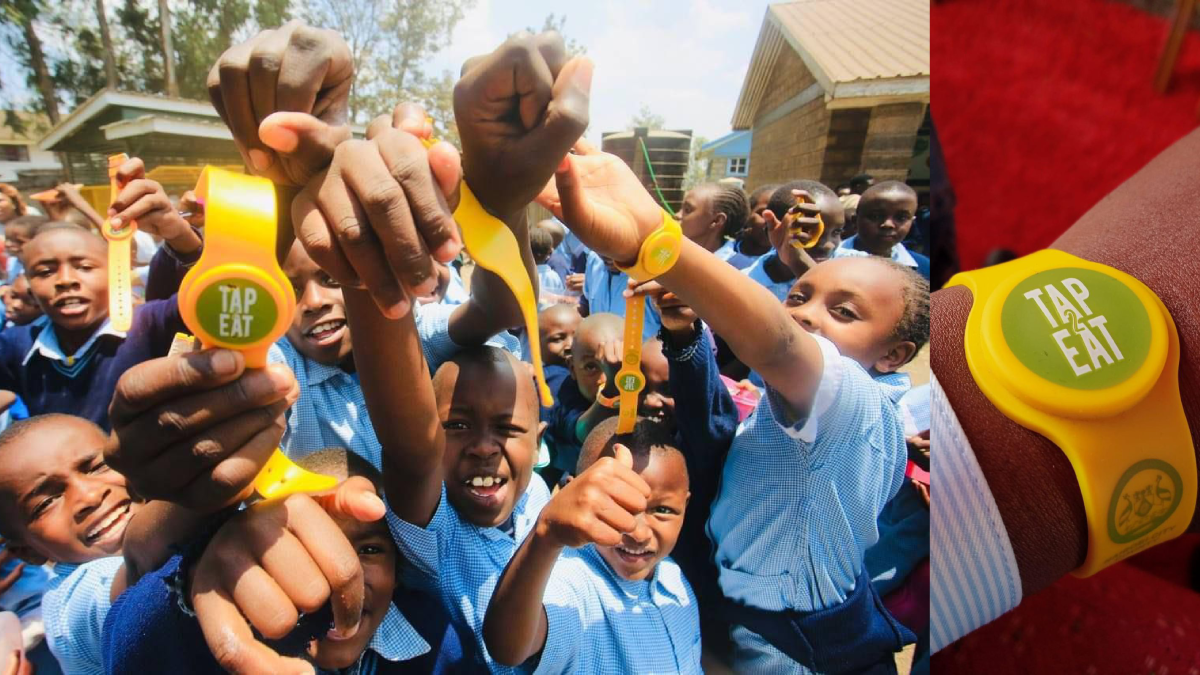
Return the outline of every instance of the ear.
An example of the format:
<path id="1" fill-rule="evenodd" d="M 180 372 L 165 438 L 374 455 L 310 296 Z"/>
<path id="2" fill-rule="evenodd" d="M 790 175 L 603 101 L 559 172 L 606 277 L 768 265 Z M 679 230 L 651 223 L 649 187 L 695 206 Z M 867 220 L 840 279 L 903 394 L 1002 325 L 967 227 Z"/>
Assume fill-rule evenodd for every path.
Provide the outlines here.
<path id="1" fill-rule="evenodd" d="M 727 215 L 724 213 L 718 213 L 714 218 L 713 223 L 718 230 L 724 231 L 725 225 L 727 221 Z"/>
<path id="2" fill-rule="evenodd" d="M 692 495 L 690 489 L 687 493 L 685 500 L 685 508 L 686 510 L 686 506 L 690 503 L 690 498 Z"/>
<path id="3" fill-rule="evenodd" d="M 28 564 L 38 566 L 45 565 L 49 559 L 28 545 L 9 539 L 5 541 L 5 547 L 10 551 L 18 558 Z"/>
<path id="4" fill-rule="evenodd" d="M 910 341 L 899 341 L 892 345 L 890 349 L 874 363 L 874 369 L 880 373 L 890 373 L 894 372 L 909 361 L 917 353 L 917 348 L 914 342 Z"/>
<path id="5" fill-rule="evenodd" d="M 540 444 L 548 427 L 548 422 L 542 420 L 539 424 L 537 432 L 537 442 Z"/>

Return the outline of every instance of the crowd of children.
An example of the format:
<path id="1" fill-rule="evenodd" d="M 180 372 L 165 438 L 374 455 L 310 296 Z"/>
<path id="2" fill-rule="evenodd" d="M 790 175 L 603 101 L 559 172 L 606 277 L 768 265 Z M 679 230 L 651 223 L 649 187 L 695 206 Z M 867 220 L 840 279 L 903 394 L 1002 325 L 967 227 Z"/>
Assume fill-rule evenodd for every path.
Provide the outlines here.
<path id="1" fill-rule="evenodd" d="M 928 484 L 909 481 L 910 461 L 928 470 L 928 434 L 901 399 L 911 387 L 903 369 L 929 340 L 929 265 L 909 231 L 919 214 L 917 193 L 903 182 L 858 180 L 853 210 L 832 188 L 808 179 L 744 190 L 720 182 L 689 190 L 679 214 L 667 214 L 624 163 L 584 142 L 593 65 L 586 57 L 569 57 L 557 34 L 518 35 L 466 66 L 453 96 L 462 150 L 434 141 L 423 110 L 407 103 L 372 122 L 365 139 L 352 139 L 345 123 L 352 62 L 340 36 L 293 22 L 229 49 L 211 69 L 209 92 L 252 172 L 273 180 L 285 204 L 279 216 L 280 262 L 296 296 L 295 318 L 260 370 L 224 349 L 170 353 L 184 325 L 176 291 L 204 249 L 204 203 L 189 192 L 174 202 L 135 158 L 118 168 L 119 195 L 105 216 L 114 225 L 136 221 L 144 290 L 127 331 L 110 321 L 107 243 L 94 231 L 103 217 L 79 207 L 65 184 L 51 216 L 30 215 L 19 192 L 0 185 L 7 267 L 0 349 L 0 399 L 8 426 L 0 435 L 0 609 L 17 613 L 24 631 L 5 672 L 127 673 L 436 672 L 688 673 L 727 668 L 746 673 L 896 673 L 895 652 L 917 641 L 917 668 L 928 667 L 921 611 L 896 611 L 898 594 L 920 594 L 920 569 L 928 554 Z M 524 333 L 521 307 L 500 276 L 477 266 L 464 284 L 462 241 L 451 215 L 466 189 L 511 230 L 539 299 L 538 334 Z M 276 447 L 311 471 L 337 478 L 329 492 L 255 501 L 252 480 Z M 617 431 L 627 305 L 644 311 L 640 366 L 645 383 L 630 432 Z M 676 262 L 656 277 L 637 264 L 645 241 L 675 216 L 683 233 Z M 529 358 L 531 340 L 540 346 L 554 404 L 541 406 Z M 525 222 L 534 201 L 555 219 Z"/>

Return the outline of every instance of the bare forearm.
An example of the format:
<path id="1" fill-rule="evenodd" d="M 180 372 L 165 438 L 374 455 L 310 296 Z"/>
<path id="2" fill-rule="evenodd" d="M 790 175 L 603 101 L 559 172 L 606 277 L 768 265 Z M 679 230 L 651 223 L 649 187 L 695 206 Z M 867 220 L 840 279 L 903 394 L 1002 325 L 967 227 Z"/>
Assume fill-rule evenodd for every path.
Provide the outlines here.
<path id="1" fill-rule="evenodd" d="M 205 520 L 205 515 L 171 502 L 152 501 L 143 505 L 128 525 L 123 546 L 125 565 L 123 576 L 128 585 L 133 585 L 143 576 L 161 566 L 170 558 L 173 547 L 188 540 L 198 531 Z"/>
<path id="2" fill-rule="evenodd" d="M 450 337 L 456 344 L 468 346 L 481 344 L 499 332 L 525 324 L 520 306 L 512 292 L 500 277 L 477 266 L 471 280 L 471 296 L 467 303 L 460 305 L 450 317 L 449 327 Z M 522 260 L 533 287 L 535 298 L 538 290 L 538 280 L 535 271 L 536 267 L 529 244 L 528 226 L 523 208 L 505 221 L 516 237 Z"/>
<path id="3" fill-rule="evenodd" d="M 546 642 L 548 626 L 543 603 L 544 594 L 554 565 L 562 551 L 562 547 L 541 537 L 535 532 L 529 536 L 515 554 L 505 570 L 489 603 L 484 625 L 484 636 L 488 651 L 496 660 L 504 664 L 514 666 L 521 664 L 542 650 Z"/>
<path id="4" fill-rule="evenodd" d="M 395 321 L 384 317 L 367 291 L 345 288 L 343 292 L 351 334 L 354 340 L 354 360 L 374 430 L 382 447 L 385 489 L 392 498 L 389 502 L 403 519 L 416 523 L 428 522 L 440 496 L 443 434 L 438 418 L 433 389 L 412 314 Z M 396 387 L 402 383 L 406 395 L 396 396 Z"/>
<path id="5" fill-rule="evenodd" d="M 719 334 L 743 363 L 758 373 L 798 409 L 808 409 L 822 371 L 820 348 L 792 319 L 779 301 L 766 289 L 704 249 L 685 239 L 682 243 L 681 255 L 675 266 L 660 278 L 662 285 L 676 294 Z"/>

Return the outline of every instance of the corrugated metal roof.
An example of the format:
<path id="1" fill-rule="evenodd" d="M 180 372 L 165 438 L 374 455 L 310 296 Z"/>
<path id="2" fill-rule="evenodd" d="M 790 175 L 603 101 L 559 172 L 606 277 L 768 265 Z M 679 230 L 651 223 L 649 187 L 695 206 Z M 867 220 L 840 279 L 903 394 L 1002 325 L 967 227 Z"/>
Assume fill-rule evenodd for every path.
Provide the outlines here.
<path id="1" fill-rule="evenodd" d="M 733 129 L 749 129 L 782 48 L 789 46 L 800 56 L 828 97 L 847 97 L 886 93 L 884 89 L 874 92 L 862 86 L 873 81 L 905 81 L 895 92 L 911 93 L 914 86 L 927 93 L 930 70 L 929 43 L 929 0 L 800 0 L 768 6 L 733 118 Z M 924 81 L 914 85 L 913 78 Z"/>

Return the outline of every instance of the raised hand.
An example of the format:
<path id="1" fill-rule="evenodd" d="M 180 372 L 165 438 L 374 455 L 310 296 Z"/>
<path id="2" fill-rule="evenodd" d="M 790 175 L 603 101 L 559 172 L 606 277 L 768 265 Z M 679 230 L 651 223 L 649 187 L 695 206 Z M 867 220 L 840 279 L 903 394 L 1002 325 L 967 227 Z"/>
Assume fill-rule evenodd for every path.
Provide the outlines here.
<path id="1" fill-rule="evenodd" d="M 283 186 L 302 186 L 332 159 L 334 147 L 351 136 L 347 123 L 353 68 L 350 51 L 344 40 L 334 31 L 310 27 L 297 19 L 277 29 L 263 31 L 254 37 L 227 50 L 209 72 L 207 84 L 212 103 L 233 134 L 234 140 L 246 163 L 255 173 Z"/>
<path id="2" fill-rule="evenodd" d="M 583 56 L 568 60 L 561 36 L 552 31 L 533 36 L 523 32 L 511 38 L 490 54 L 467 61 L 454 91 L 455 117 L 463 147 L 465 180 L 485 208 L 504 221 L 531 202 L 554 173 L 555 168 L 588 126 L 588 108 L 593 65 Z"/>
<path id="3" fill-rule="evenodd" d="M 385 118 L 372 123 L 368 140 L 349 140 L 338 146 L 329 169 L 315 176 L 294 199 L 291 209 L 296 235 L 315 262 L 343 285 L 366 289 L 386 316 L 399 319 L 410 307 L 411 297 L 429 294 L 437 285 L 435 262 L 451 261 L 462 248 L 458 230 L 443 191 L 456 190 L 459 180 L 458 152 L 447 143 L 437 143 L 427 150 L 418 136 L 401 129 L 410 129 L 426 134 L 423 111 L 418 105 L 397 109 L 397 122 L 390 126 Z"/>
<path id="4" fill-rule="evenodd" d="M 698 317 L 695 312 L 674 293 L 669 291 L 656 281 L 637 282 L 636 280 L 629 280 L 630 292 L 644 294 L 651 298 L 651 302 L 659 313 L 663 327 L 672 334 L 684 334 L 691 335 Z"/>
<path id="5" fill-rule="evenodd" d="M 599 151 L 588 142 L 581 140 L 574 146 L 574 151 L 561 162 L 554 175 L 554 180 L 546 184 L 536 200 L 561 220 L 590 248 L 620 263 L 635 262 L 643 239 L 663 222 L 663 211 L 630 168 L 617 156 Z"/>
<path id="6" fill-rule="evenodd" d="M 792 244 L 796 243 L 806 245 L 820 237 L 818 230 L 818 217 L 821 210 L 807 191 L 793 189 L 792 194 L 798 201 L 785 215 L 781 221 L 770 209 L 762 211 L 769 239 L 773 247 L 777 251 L 781 261 L 798 276 L 817 264 L 805 250 Z"/>
<path id="7" fill-rule="evenodd" d="M 253 479 L 278 445 L 285 428 L 284 413 L 300 393 L 295 378 L 286 366 L 276 365 L 246 372 L 242 355 L 228 350 L 213 349 L 150 360 L 131 368 L 119 379 L 110 409 L 111 436 L 104 452 L 106 463 L 126 476 L 131 489 L 144 497 L 174 502 L 205 514 L 241 500 L 251 493 Z"/>
<path id="8" fill-rule="evenodd" d="M 118 168 L 117 181 L 121 189 L 117 197 L 108 210 L 109 221 L 117 230 L 130 221 L 136 221 L 139 229 L 159 236 L 168 242 L 178 253 L 190 253 L 199 249 L 202 243 L 189 224 L 176 210 L 163 188 L 158 182 L 146 178 L 144 162 L 139 158 L 129 158 Z"/>
<path id="9" fill-rule="evenodd" d="M 357 475 L 346 480 L 332 493 L 316 497 L 300 494 L 256 504 L 226 523 L 210 542 L 195 567 L 189 594 L 206 641 L 220 665 L 232 672 L 314 672 L 309 664 L 298 659 L 282 657 L 254 638 L 250 625 L 270 640 L 285 637 L 296 627 L 300 612 L 312 613 L 331 603 L 335 631 L 344 637 L 353 636 L 360 626 L 364 600 L 364 576 L 358 554 L 334 518 L 372 522 L 384 517 L 386 508 L 368 479 Z"/>
<path id="10" fill-rule="evenodd" d="M 644 479 L 633 470 L 632 454 L 625 445 L 615 444 L 616 457 L 602 457 L 570 482 L 552 498 L 540 515 L 535 531 L 538 536 L 561 546 L 578 547 L 593 542 L 603 546 L 614 546 L 621 543 L 623 533 L 632 532 L 636 527 L 636 516 L 645 511 L 651 491 Z"/>

